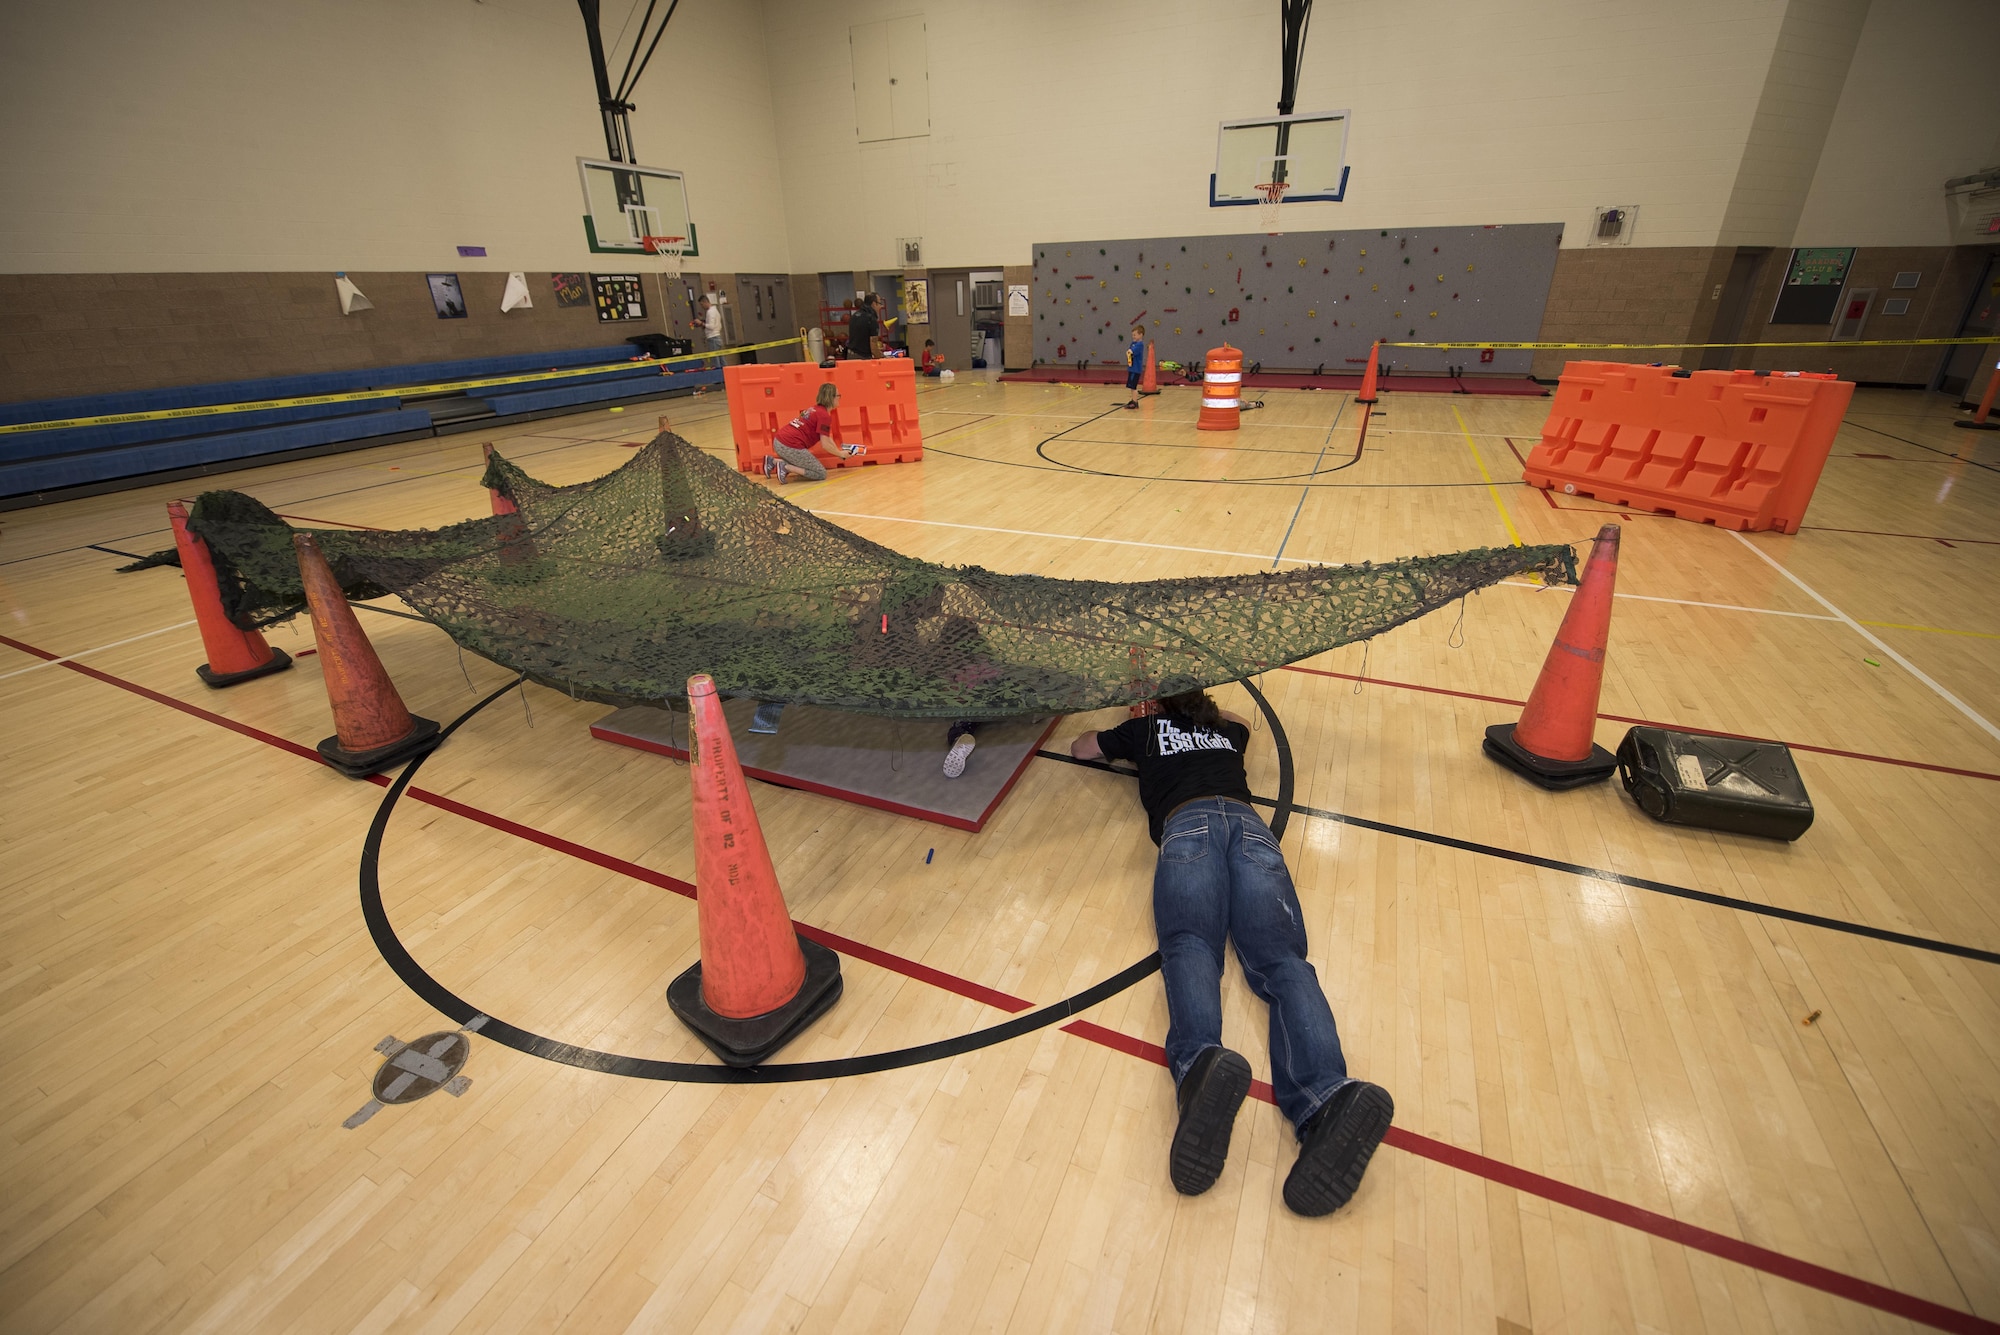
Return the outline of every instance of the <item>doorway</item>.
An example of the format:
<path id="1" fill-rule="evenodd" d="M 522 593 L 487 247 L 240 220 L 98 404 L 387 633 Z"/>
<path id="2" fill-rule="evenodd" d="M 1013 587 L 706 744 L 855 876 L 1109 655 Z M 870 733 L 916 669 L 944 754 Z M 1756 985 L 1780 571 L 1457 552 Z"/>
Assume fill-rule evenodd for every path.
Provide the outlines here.
<path id="1" fill-rule="evenodd" d="M 788 277 L 781 274 L 738 274 L 736 280 L 735 314 L 738 340 L 745 343 L 771 342 L 797 333 L 792 326 Z M 803 355 L 783 349 L 770 349 L 761 360 L 791 360 Z"/>
<path id="2" fill-rule="evenodd" d="M 1721 287 L 1716 314 L 1707 341 L 1714 343 L 1742 342 L 1747 312 L 1769 250 L 1764 248 L 1738 247 L 1733 257 L 1728 275 Z M 1733 369 L 1737 356 L 1744 349 L 1728 348 L 1712 348 L 1704 350 L 1698 369 Z"/>
<path id="3" fill-rule="evenodd" d="M 920 338 L 912 331 L 918 345 L 912 354 L 920 357 L 922 337 L 932 339 L 945 366 L 959 373 L 971 369 L 972 315 L 971 273 L 966 270 L 933 270 L 930 274 L 930 327 Z"/>
<path id="4" fill-rule="evenodd" d="M 1988 257 L 1956 337 L 1991 336 L 1994 343 L 2000 343 L 2000 255 Z M 1974 385 L 1989 345 L 1962 345 L 1951 349 L 1944 360 L 1937 387 L 1947 393 L 1958 395 L 1961 400 L 1976 399 L 1983 390 L 1983 385 Z"/>

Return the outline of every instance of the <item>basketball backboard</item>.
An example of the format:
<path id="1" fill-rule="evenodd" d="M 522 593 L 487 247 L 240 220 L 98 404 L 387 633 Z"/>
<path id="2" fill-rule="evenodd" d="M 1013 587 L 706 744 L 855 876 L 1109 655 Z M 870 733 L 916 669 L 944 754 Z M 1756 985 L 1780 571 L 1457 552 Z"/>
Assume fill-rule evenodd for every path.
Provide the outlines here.
<path id="1" fill-rule="evenodd" d="M 1275 182 L 1284 182 L 1283 203 L 1343 200 L 1348 176 L 1345 152 L 1349 113 L 1345 110 L 1222 122 L 1219 131 L 1216 169 L 1211 178 L 1209 203 L 1213 207 L 1261 204 L 1265 200 L 1256 187 Z"/>
<path id="2" fill-rule="evenodd" d="M 586 208 L 584 223 L 589 248 L 596 253 L 645 254 L 645 237 L 686 237 L 685 256 L 698 256 L 698 237 L 690 217 L 682 172 L 623 163 L 577 158 Z"/>

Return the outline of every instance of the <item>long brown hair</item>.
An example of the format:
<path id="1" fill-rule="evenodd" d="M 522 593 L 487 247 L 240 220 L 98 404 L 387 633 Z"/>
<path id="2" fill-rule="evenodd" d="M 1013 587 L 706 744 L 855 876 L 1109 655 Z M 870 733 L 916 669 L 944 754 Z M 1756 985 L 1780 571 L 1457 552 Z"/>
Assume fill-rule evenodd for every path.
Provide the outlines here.
<path id="1" fill-rule="evenodd" d="M 1199 726 L 1213 728 L 1222 721 L 1220 709 L 1204 690 L 1198 689 L 1160 698 L 1157 702 L 1162 714 L 1185 719 Z"/>

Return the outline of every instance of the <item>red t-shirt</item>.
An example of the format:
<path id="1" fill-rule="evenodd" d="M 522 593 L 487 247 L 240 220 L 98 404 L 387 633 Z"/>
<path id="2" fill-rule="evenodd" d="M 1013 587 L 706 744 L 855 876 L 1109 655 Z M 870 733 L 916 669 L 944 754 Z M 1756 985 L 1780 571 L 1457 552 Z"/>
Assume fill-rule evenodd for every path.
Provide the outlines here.
<path id="1" fill-rule="evenodd" d="M 934 366 L 941 365 L 941 359 L 932 349 L 928 349 L 923 352 L 922 363 L 922 368 L 927 371 Z"/>
<path id="2" fill-rule="evenodd" d="M 833 420 L 830 411 L 815 404 L 802 411 L 798 416 L 775 432 L 777 441 L 791 448 L 809 450 L 819 442 L 821 436 L 833 432 Z"/>

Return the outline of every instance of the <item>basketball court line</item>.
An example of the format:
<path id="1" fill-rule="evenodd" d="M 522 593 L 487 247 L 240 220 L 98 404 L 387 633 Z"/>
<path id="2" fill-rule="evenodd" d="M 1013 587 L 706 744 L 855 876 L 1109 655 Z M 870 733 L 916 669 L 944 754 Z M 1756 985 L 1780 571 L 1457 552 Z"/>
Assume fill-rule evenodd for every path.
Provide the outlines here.
<path id="1" fill-rule="evenodd" d="M 2000 1335 L 2000 1323 L 1694 1225 L 1392 1125 L 1384 1142 L 1402 1151 L 1560 1205 L 1870 1307 L 1945 1330 Z M 690 896 L 694 888 L 663 874 L 427 791 L 411 788 L 408 795 L 427 804 L 605 868 Z M 63 662 L 70 670 L 323 765 L 317 751 L 77 662 Z M 912 978 L 992 1006 L 1005 995 L 967 979 L 868 946 L 865 951 L 884 967 Z M 1090 1021 L 1076 1020 L 1060 1029 L 1098 1045 L 1165 1066 L 1164 1049 Z M 52 654 L 1 635 L 0 643 L 49 660 Z M 1276 1105 L 1268 1082 L 1253 1082 L 1252 1097 Z M 1021 998 L 1006 997 L 1011 1004 L 996 1007 L 1014 1011 L 1033 1005 Z M 377 774 L 368 781 L 385 788 L 392 782 Z"/>
<path id="2" fill-rule="evenodd" d="M 1471 432 L 1456 404 L 1451 404 L 1451 410 L 1455 420 L 1458 424 L 1466 445 L 1473 457 L 1491 498 L 1513 546 L 1519 547 L 1525 545 L 1514 525 Z"/>
<path id="3" fill-rule="evenodd" d="M 1979 727 L 1996 741 L 2000 741 L 2000 730 L 1944 687 L 1849 616 L 1796 575 L 1738 532 L 1730 531 L 1732 537 L 1795 585 L 1879 651 L 1894 661 Z"/>
<path id="4" fill-rule="evenodd" d="M 86 656 L 146 639 L 195 624 L 193 618 L 130 637 L 41 662 L 28 667 L 0 674 L 1 681 L 53 666 L 63 665 Z"/>
<path id="5" fill-rule="evenodd" d="M 1697 734 L 1750 741 L 1773 742 L 1795 749 L 1843 758 L 2000 782 L 2000 774 L 1779 739 L 1767 738 L 1696 726 L 1600 712 L 1599 719 Z M 1505 697 L 1288 664 L 1279 670 L 1523 708 L 1526 702 Z"/>

